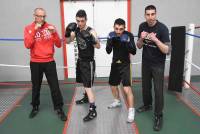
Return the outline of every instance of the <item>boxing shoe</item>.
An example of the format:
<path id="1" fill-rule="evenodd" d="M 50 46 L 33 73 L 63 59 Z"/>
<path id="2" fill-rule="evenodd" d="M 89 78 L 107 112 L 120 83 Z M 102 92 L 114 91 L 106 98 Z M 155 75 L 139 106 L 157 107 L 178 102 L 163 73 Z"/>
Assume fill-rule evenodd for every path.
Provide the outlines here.
<path id="1" fill-rule="evenodd" d="M 117 108 L 115 107 L 120 107 L 121 105 L 121 101 L 117 99 L 115 99 L 114 102 L 111 103 L 108 107 L 108 109 Z"/>
<path id="2" fill-rule="evenodd" d="M 135 113 L 135 109 L 133 108 L 129 108 L 127 121 L 128 123 L 132 123 L 134 121 Z"/>
<path id="3" fill-rule="evenodd" d="M 84 122 L 87 122 L 94 119 L 96 116 L 97 118 L 96 106 L 92 105 L 94 106 L 90 106 L 89 111 L 89 112 L 83 119 Z"/>
<path id="4" fill-rule="evenodd" d="M 76 101 L 76 104 L 82 104 L 90 102 L 89 101 L 88 97 L 86 93 L 82 94 L 84 95 L 82 99 Z"/>

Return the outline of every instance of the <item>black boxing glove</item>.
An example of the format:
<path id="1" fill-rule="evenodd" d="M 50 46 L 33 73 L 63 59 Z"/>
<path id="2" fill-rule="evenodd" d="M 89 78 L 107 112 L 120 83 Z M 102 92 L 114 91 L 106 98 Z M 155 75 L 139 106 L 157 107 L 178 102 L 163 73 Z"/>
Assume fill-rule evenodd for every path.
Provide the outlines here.
<path id="1" fill-rule="evenodd" d="M 85 30 L 82 30 L 80 33 L 83 39 L 87 42 L 93 45 L 95 45 L 97 43 L 94 36 L 89 32 Z"/>
<path id="2" fill-rule="evenodd" d="M 77 28 L 77 24 L 74 22 L 71 23 L 70 22 L 66 28 L 65 35 L 65 37 L 70 37 L 72 31 L 73 33 Z"/>

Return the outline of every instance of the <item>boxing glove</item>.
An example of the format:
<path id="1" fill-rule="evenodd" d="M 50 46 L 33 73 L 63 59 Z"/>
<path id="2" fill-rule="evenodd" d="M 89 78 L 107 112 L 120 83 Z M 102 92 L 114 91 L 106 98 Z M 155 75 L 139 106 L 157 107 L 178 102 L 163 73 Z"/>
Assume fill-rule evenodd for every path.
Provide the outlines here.
<path id="1" fill-rule="evenodd" d="M 70 37 L 72 31 L 73 32 L 76 30 L 77 26 L 78 25 L 74 22 L 70 23 L 69 23 L 67 27 L 66 26 L 65 37 Z"/>
<path id="2" fill-rule="evenodd" d="M 96 43 L 96 41 L 94 37 L 90 32 L 86 30 L 82 30 L 80 33 L 83 39 L 87 42 L 93 45 L 97 44 Z"/>
<path id="3" fill-rule="evenodd" d="M 108 36 L 108 40 L 109 38 L 111 40 L 113 44 L 119 43 L 120 39 L 121 38 L 117 36 L 115 32 L 110 32 Z"/>
<path id="4" fill-rule="evenodd" d="M 120 37 L 120 41 L 123 42 L 129 42 L 130 40 L 128 35 L 126 34 L 122 34 Z"/>

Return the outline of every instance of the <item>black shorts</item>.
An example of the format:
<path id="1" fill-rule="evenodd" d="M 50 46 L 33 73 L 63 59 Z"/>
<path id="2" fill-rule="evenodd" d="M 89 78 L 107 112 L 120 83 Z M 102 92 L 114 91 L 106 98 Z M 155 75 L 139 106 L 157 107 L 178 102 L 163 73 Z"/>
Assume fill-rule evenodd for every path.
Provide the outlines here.
<path id="1" fill-rule="evenodd" d="M 79 59 L 77 60 L 76 73 L 76 82 L 81 83 L 83 83 L 83 86 L 89 88 L 93 85 L 94 80 L 95 68 L 95 63 L 94 59 L 93 61 L 83 61 Z"/>
<path id="2" fill-rule="evenodd" d="M 130 64 L 128 63 L 112 63 L 111 66 L 111 68 L 109 80 L 109 84 L 112 86 L 116 86 L 120 84 L 121 81 L 124 87 L 125 86 L 131 86 L 130 68 Z"/>

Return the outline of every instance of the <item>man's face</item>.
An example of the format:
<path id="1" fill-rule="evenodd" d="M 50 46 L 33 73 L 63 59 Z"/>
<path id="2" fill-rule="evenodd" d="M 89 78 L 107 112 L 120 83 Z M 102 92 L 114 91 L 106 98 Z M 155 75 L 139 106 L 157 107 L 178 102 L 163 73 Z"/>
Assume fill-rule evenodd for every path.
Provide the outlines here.
<path id="1" fill-rule="evenodd" d="M 76 21 L 78 26 L 81 30 L 84 28 L 85 28 L 86 24 L 87 21 L 85 17 L 76 17 Z"/>
<path id="2" fill-rule="evenodd" d="M 38 23 L 43 24 L 45 21 L 46 14 L 45 11 L 41 10 L 36 10 L 34 14 L 35 22 Z"/>
<path id="3" fill-rule="evenodd" d="M 115 24 L 114 26 L 114 30 L 117 35 L 117 36 L 121 36 L 125 30 L 125 25 L 121 25 Z"/>
<path id="4" fill-rule="evenodd" d="M 146 10 L 145 13 L 145 18 L 149 26 L 154 26 L 156 23 L 156 11 L 152 9 L 153 10 Z"/>

